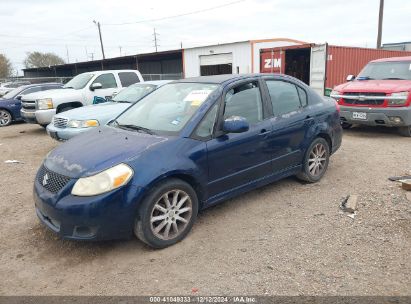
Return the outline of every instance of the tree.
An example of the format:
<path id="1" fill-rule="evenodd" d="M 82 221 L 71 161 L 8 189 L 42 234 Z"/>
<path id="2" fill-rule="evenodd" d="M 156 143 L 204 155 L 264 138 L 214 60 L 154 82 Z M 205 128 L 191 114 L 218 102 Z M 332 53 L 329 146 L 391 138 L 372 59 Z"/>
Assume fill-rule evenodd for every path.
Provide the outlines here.
<path id="1" fill-rule="evenodd" d="M 2 78 L 6 78 L 10 76 L 12 72 L 12 65 L 10 61 L 5 55 L 1 54 L 0 55 L 0 79 Z"/>
<path id="2" fill-rule="evenodd" d="M 28 52 L 25 61 L 24 59 L 24 64 L 27 68 L 46 67 L 65 63 L 63 59 L 57 55 L 53 53 L 43 53 L 35 51 L 33 52 Z"/>

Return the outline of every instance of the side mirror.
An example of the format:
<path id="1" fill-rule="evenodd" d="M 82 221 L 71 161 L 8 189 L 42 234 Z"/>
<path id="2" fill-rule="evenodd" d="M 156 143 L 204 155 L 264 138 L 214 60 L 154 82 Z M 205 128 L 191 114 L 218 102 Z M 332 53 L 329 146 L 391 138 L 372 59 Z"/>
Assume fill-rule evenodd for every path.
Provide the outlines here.
<path id="1" fill-rule="evenodd" d="M 101 89 L 102 88 L 102 84 L 100 83 L 93 83 L 92 85 L 91 83 L 90 90 L 93 91 L 97 89 Z"/>
<path id="2" fill-rule="evenodd" d="M 355 75 L 348 75 L 346 79 L 347 81 L 351 81 L 355 80 Z"/>
<path id="3" fill-rule="evenodd" d="M 249 124 L 246 119 L 246 118 L 239 116 L 232 116 L 230 117 L 225 119 L 223 123 L 223 131 L 227 133 L 241 133 L 245 132 L 249 130 Z"/>
<path id="4" fill-rule="evenodd" d="M 20 100 L 21 100 L 22 96 L 23 95 L 19 95 L 15 97 L 15 99 Z"/>

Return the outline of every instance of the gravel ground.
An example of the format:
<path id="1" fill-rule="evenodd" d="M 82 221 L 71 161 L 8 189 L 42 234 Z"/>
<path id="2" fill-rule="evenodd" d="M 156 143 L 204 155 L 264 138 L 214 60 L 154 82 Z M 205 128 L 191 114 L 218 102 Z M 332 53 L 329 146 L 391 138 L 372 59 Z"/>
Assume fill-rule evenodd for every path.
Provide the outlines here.
<path id="1" fill-rule="evenodd" d="M 411 277 L 410 251 L 411 247 L 411 203 L 397 183 L 389 182 L 386 177 L 411 171 L 411 139 L 398 136 L 395 130 L 359 127 L 345 132 L 342 148 L 331 158 L 328 172 L 318 184 L 302 184 L 293 178 L 286 179 L 201 212 L 193 230 L 183 242 L 164 250 L 153 250 L 136 240 L 94 243 L 66 241 L 60 240 L 40 224 L 34 212 L 32 196 L 32 185 L 36 171 L 47 152 L 59 144 L 47 136 L 42 128 L 36 125 L 17 124 L 0 129 L 0 229 L 0 295 L 191 295 L 194 287 L 197 295 L 389 295 L 410 295 Z M 349 194 L 359 194 L 359 210 L 354 220 L 338 209 L 342 198 Z M 20 160 L 21 164 L 4 164 L 9 159 Z"/>

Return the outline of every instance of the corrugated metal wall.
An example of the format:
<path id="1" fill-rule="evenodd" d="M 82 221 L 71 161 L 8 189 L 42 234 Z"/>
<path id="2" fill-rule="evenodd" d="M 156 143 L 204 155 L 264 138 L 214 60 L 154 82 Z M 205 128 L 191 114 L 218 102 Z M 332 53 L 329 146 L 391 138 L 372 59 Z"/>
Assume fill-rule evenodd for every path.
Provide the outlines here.
<path id="1" fill-rule="evenodd" d="M 326 85 L 327 88 L 332 88 L 337 85 L 346 82 L 347 75 L 357 75 L 369 61 L 382 58 L 406 56 L 411 56 L 411 52 L 395 51 L 379 49 L 374 49 L 350 47 L 332 46 L 328 46 L 327 70 Z"/>
<path id="2" fill-rule="evenodd" d="M 239 66 L 239 73 L 250 73 L 251 69 L 251 51 L 249 42 L 236 42 L 238 43 L 233 43 L 200 47 L 185 49 L 183 54 L 184 58 L 183 60 L 185 77 L 193 77 L 200 76 L 200 56 L 205 55 L 220 54 L 225 53 L 232 53 L 233 59 L 232 66 L 232 70 L 235 74 Z"/>

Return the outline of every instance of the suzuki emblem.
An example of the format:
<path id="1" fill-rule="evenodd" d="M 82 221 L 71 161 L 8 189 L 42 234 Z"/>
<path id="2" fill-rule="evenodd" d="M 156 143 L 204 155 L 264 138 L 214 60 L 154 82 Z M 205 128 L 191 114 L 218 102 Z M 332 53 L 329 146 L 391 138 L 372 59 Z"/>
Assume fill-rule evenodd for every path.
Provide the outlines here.
<path id="1" fill-rule="evenodd" d="M 47 185 L 49 177 L 47 173 L 46 173 L 43 178 L 42 185 L 43 183 L 43 186 Z"/>

